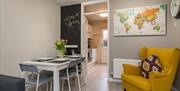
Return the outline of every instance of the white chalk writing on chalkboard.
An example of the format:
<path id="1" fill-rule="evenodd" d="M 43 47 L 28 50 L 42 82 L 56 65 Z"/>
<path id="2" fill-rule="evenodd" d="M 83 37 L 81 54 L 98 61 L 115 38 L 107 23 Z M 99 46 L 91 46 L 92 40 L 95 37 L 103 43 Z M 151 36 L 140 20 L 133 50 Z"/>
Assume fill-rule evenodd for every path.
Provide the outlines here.
<path id="1" fill-rule="evenodd" d="M 80 14 L 78 13 L 74 14 L 76 15 L 69 16 L 65 16 L 63 20 L 65 24 L 65 26 L 69 27 L 70 29 L 73 25 L 77 24 L 80 24 L 79 17 L 80 19 Z"/>

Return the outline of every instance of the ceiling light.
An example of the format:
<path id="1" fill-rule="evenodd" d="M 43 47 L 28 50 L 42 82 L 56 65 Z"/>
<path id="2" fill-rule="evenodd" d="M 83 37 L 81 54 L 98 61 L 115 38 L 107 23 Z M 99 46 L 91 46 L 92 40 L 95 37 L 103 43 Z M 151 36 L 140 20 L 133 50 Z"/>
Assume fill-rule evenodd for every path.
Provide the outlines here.
<path id="1" fill-rule="evenodd" d="M 100 13 L 99 16 L 103 17 L 107 17 L 108 15 L 108 13 Z"/>

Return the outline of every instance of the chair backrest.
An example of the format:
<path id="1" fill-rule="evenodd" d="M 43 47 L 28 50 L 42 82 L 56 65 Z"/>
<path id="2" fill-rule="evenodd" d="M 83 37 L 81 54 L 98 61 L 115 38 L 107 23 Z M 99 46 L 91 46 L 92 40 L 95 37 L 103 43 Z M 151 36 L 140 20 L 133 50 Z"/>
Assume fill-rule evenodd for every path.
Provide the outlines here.
<path id="1" fill-rule="evenodd" d="M 77 65 L 77 61 L 70 61 L 70 62 L 67 68 L 69 68 L 73 67 Z"/>
<path id="2" fill-rule="evenodd" d="M 174 60 L 171 60 L 174 58 L 175 54 L 178 54 L 174 52 L 178 51 L 178 49 L 174 48 L 142 48 L 140 51 L 141 58 L 143 59 L 152 55 L 157 55 L 160 60 L 161 64 L 162 64 L 164 69 L 167 71 L 169 68 L 169 67 L 173 65 L 173 63 L 178 59 Z"/>
<path id="3" fill-rule="evenodd" d="M 21 71 L 32 72 L 38 73 L 38 70 L 36 66 L 32 65 L 19 64 L 20 66 Z"/>
<path id="4" fill-rule="evenodd" d="M 81 58 L 77 61 L 77 64 L 79 64 L 83 62 L 84 60 L 85 62 L 85 57 Z"/>
<path id="5" fill-rule="evenodd" d="M 84 58 L 85 57 L 81 58 L 75 61 L 70 61 L 70 62 L 67 68 L 70 68 L 75 66 L 81 63 L 86 59 Z"/>
<path id="6" fill-rule="evenodd" d="M 141 60 L 145 59 L 147 56 L 147 48 L 146 47 L 142 47 L 140 50 L 140 56 Z"/>

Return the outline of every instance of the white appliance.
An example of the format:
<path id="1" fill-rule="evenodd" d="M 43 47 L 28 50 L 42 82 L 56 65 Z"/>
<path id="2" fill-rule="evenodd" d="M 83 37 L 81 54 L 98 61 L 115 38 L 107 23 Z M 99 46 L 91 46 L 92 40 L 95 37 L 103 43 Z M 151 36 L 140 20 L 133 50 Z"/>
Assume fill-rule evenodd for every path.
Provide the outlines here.
<path id="1" fill-rule="evenodd" d="M 96 62 L 96 49 L 94 47 L 92 50 L 92 61 L 95 62 Z"/>
<path id="2" fill-rule="evenodd" d="M 138 62 L 140 62 L 140 60 L 130 59 L 123 59 L 115 58 L 113 61 L 113 78 L 117 79 L 121 79 L 121 75 L 123 72 L 123 66 L 121 65 L 125 64 L 129 64 L 138 66 Z"/>

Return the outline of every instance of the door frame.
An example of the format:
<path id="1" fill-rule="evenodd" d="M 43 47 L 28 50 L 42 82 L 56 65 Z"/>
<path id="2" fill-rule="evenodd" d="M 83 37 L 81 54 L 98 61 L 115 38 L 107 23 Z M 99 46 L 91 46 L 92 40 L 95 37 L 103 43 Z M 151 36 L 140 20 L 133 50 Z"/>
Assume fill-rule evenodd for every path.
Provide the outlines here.
<path id="1" fill-rule="evenodd" d="M 110 32 L 109 29 L 110 31 L 110 16 L 109 18 L 110 14 L 110 9 L 109 0 L 101 0 L 97 1 L 93 1 L 85 2 L 81 3 L 81 52 L 82 56 L 83 56 L 87 57 L 88 56 L 84 54 L 86 54 L 86 49 L 85 51 L 86 46 L 85 41 L 86 43 L 85 37 L 86 39 L 85 35 L 86 37 L 85 33 L 87 32 L 84 30 L 84 18 L 85 20 L 84 16 L 88 14 L 86 14 L 84 12 L 84 6 L 89 5 L 96 4 L 100 3 L 107 2 L 107 6 L 108 10 L 107 11 L 108 15 L 107 20 L 108 21 L 107 24 L 107 31 Z M 109 70 L 110 68 L 110 64 L 109 66 L 110 61 L 109 56 L 109 48 L 110 44 L 109 46 L 110 41 L 109 37 L 110 38 L 109 32 L 108 35 L 108 45 L 107 60 L 107 76 L 109 80 L 110 74 Z M 86 65 L 84 66 L 87 66 L 87 58 L 86 61 Z M 97 13 L 99 12 L 95 12 L 93 13 Z M 85 71 L 87 72 L 87 68 Z M 87 74 L 86 77 L 84 78 L 87 78 Z M 89 14 L 91 13 L 87 13 Z"/>

